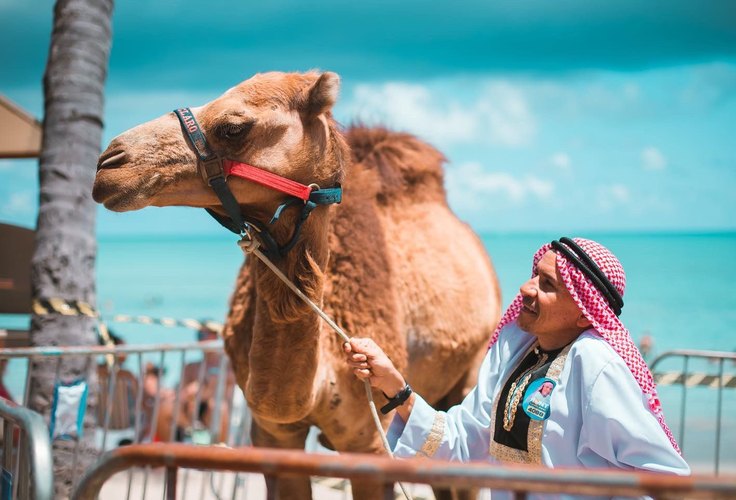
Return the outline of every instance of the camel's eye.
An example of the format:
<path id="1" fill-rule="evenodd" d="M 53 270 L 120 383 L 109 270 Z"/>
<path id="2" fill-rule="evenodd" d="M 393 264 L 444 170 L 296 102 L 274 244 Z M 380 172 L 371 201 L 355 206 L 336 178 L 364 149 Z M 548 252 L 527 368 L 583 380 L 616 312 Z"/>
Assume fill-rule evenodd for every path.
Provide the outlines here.
<path id="1" fill-rule="evenodd" d="M 229 140 L 237 140 L 245 138 L 252 128 L 255 122 L 253 121 L 247 121 L 249 122 L 235 123 L 224 123 L 217 127 L 217 134 L 224 139 Z"/>

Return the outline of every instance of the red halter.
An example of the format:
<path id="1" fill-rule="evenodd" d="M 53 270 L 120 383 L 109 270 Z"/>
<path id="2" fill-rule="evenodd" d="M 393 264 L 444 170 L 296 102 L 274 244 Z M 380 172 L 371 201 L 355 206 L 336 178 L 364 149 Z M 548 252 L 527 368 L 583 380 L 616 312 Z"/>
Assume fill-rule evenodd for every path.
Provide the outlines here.
<path id="1" fill-rule="evenodd" d="M 248 164 L 227 159 L 223 159 L 222 163 L 225 177 L 232 176 L 240 177 L 300 199 L 306 201 L 309 199 L 313 186 L 308 186 L 293 180 L 278 175 L 266 170 L 258 168 Z"/>

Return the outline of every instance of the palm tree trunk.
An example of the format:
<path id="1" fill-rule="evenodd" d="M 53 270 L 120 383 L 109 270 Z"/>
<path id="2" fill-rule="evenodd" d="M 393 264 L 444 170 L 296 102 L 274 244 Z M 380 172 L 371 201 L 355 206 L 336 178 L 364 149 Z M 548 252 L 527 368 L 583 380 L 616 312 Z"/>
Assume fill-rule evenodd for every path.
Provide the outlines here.
<path id="1" fill-rule="evenodd" d="M 91 194 L 101 144 L 103 121 L 103 94 L 108 65 L 111 37 L 112 0 L 58 0 L 55 6 L 53 30 L 44 81 L 45 112 L 43 126 L 43 139 L 39 170 L 40 197 L 35 250 L 32 260 L 31 282 L 34 298 L 59 298 L 95 303 L 95 261 L 96 253 L 95 220 L 96 209 Z M 57 366 L 56 362 L 41 361 L 33 363 L 29 406 L 49 418 L 56 375 L 64 382 L 85 378 L 91 381 L 83 437 L 76 441 L 54 440 L 54 470 L 56 498 L 68 498 L 74 481 L 95 457 L 93 424 L 94 420 L 94 363 L 88 363 L 83 359 L 70 359 Z M 95 320 L 81 316 L 33 315 L 31 325 L 31 341 L 33 345 L 96 345 Z"/>

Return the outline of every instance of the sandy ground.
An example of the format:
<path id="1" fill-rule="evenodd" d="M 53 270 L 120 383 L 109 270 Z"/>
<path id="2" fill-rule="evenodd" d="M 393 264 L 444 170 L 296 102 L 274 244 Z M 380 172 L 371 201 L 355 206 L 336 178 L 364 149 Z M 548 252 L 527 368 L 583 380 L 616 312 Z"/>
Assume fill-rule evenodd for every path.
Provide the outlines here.
<path id="1" fill-rule="evenodd" d="M 257 500 L 266 500 L 265 480 L 260 474 L 236 473 L 217 473 L 193 470 L 180 470 L 178 474 L 176 499 L 185 500 L 234 500 L 238 499 Z M 104 500 L 136 499 L 165 499 L 165 477 L 163 469 L 152 469 L 148 471 L 141 469 L 135 469 L 129 472 L 122 472 L 110 478 L 103 487 L 99 499 Z M 312 478 L 312 491 L 314 500 L 348 500 L 352 498 L 348 481 L 336 478 Z M 407 489 L 414 500 L 431 500 L 435 498 L 429 485 L 406 484 Z M 730 475 L 736 472 L 735 464 L 722 464 L 721 472 Z M 703 467 L 693 466 L 694 472 L 709 474 L 713 472 L 708 465 Z M 396 487 L 396 499 L 404 498 Z"/>
<path id="2" fill-rule="evenodd" d="M 233 500 L 238 499 L 259 500 L 266 499 L 265 481 L 260 474 L 234 473 L 217 473 L 185 469 L 178 472 L 176 499 L 187 500 Z M 103 487 L 99 499 L 104 500 L 134 499 L 132 500 L 165 499 L 165 477 L 163 469 L 135 469 L 129 472 L 123 472 L 115 475 L 108 480 Z M 348 500 L 352 498 L 348 481 L 336 478 L 312 478 L 313 499 L 318 500 Z M 435 498 L 430 487 L 426 485 L 405 484 L 414 500 L 431 500 Z M 729 475 L 736 473 L 736 463 L 721 464 L 721 473 Z M 712 473 L 711 465 L 693 466 L 694 472 L 708 474 Z M 404 498 L 396 487 L 396 498 Z"/>
<path id="3" fill-rule="evenodd" d="M 266 498 L 265 482 L 261 475 L 255 474 L 214 473 L 191 470 L 181 470 L 178 475 L 177 488 L 177 499 L 215 500 L 236 499 L 260 500 Z M 137 469 L 129 473 L 125 472 L 117 474 L 105 483 L 99 496 L 100 500 L 109 500 L 132 499 L 136 500 L 151 499 L 165 499 L 164 487 L 165 477 L 163 469 L 153 469 L 148 471 Z M 347 500 L 351 498 L 348 481 L 332 478 L 313 478 L 312 483 L 313 498 L 317 500 Z M 409 492 L 415 500 L 425 500 L 434 499 L 431 488 L 425 485 L 407 485 Z"/>

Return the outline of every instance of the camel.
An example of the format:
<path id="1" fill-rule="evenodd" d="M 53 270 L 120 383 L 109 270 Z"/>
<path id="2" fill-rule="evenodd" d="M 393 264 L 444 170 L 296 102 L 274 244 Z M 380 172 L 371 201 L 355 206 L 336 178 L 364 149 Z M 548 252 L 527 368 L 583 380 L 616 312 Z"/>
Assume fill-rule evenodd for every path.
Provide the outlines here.
<path id="1" fill-rule="evenodd" d="M 443 154 L 412 135 L 358 125 L 343 131 L 330 112 L 337 99 L 340 81 L 335 72 L 262 73 L 242 82 L 214 100 L 191 110 L 212 148 L 225 157 L 253 165 L 301 183 L 329 187 L 343 184 L 343 203 L 317 207 L 306 220 L 294 248 L 275 260 L 276 265 L 351 336 L 371 337 L 385 349 L 414 390 L 439 409 L 458 403 L 474 384 L 477 370 L 500 315 L 500 293 L 494 268 L 478 236 L 449 209 L 443 185 Z M 252 439 L 254 446 L 303 449 L 310 425 L 321 429 L 321 443 L 341 452 L 385 453 L 370 416 L 363 385 L 346 365 L 340 338 L 258 259 L 247 256 L 237 278 L 224 331 L 225 348 L 253 416 Z M 110 210 L 122 212 L 153 206 L 185 206 L 206 208 L 226 217 L 218 198 L 198 173 L 196 152 L 173 112 L 132 128 L 113 139 L 100 158 L 92 197 Z M 285 197 L 281 192 L 234 176 L 226 181 L 243 214 L 262 222 L 280 245 L 290 240 L 299 209 L 287 208 L 275 224 L 267 223 Z M 268 489 L 280 498 L 310 498 L 309 478 L 267 478 Z M 353 498 L 375 498 L 375 484 L 353 481 Z M 381 392 L 374 395 L 378 408 L 387 402 Z M 381 416 L 385 428 L 394 414 Z"/>

